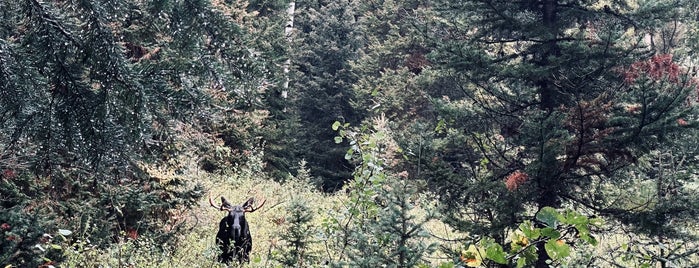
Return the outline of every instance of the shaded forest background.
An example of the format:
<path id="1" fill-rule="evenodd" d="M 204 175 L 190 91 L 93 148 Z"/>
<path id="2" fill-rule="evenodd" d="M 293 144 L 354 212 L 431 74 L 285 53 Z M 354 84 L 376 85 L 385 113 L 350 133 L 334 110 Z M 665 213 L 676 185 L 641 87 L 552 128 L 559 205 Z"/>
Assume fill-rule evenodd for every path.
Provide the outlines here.
<path id="1" fill-rule="evenodd" d="M 256 194 L 272 200 L 252 225 L 255 236 L 253 267 L 551 267 L 690 267 L 698 265 L 699 157 L 697 54 L 699 47 L 699 2 L 690 0 L 411 1 L 155 0 L 30 0 L 16 1 L 0 0 L 0 264 L 4 267 L 92 266 L 215 266 L 214 228 L 220 215 L 202 211 L 207 196 L 225 195 L 238 202 Z"/>

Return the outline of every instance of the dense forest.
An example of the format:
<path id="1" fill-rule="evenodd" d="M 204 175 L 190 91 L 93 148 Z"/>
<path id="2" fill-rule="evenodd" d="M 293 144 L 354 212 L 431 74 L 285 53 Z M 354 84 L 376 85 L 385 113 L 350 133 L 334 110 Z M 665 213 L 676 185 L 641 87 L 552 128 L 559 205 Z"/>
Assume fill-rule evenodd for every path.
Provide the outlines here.
<path id="1" fill-rule="evenodd" d="M 0 267 L 226 267 L 217 261 L 216 233 L 224 213 L 210 207 L 208 200 L 223 196 L 234 202 L 265 200 L 263 207 L 247 216 L 254 243 L 249 262 L 227 264 L 256 267 L 699 267 L 699 10 L 697 0 L 295 0 L 0 0 Z"/>

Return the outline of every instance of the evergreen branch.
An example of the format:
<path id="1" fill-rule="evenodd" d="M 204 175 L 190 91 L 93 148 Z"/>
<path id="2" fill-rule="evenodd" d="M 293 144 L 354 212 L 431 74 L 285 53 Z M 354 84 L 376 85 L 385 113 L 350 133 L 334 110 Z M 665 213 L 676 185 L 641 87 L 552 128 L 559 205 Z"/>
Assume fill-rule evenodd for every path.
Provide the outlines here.
<path id="1" fill-rule="evenodd" d="M 41 18 L 48 23 L 65 37 L 72 41 L 76 46 L 80 47 L 81 43 L 67 30 L 64 28 L 58 20 L 52 17 L 45 9 L 42 4 L 35 0 L 30 0 L 35 8 L 38 9 Z"/>
<path id="2" fill-rule="evenodd" d="M 639 24 L 631 18 L 620 13 L 611 9 L 610 6 L 606 5 L 603 8 L 604 12 L 622 20 L 627 22 L 635 28 L 637 29 L 640 28 Z"/>
<path id="3" fill-rule="evenodd" d="M 445 238 L 428 231 L 428 234 L 432 237 L 444 242 L 460 242 L 469 241 L 469 239 L 465 238 L 453 238 L 455 239 L 449 238 Z"/>
<path id="4" fill-rule="evenodd" d="M 521 111 L 538 104 L 533 102 L 531 103 L 524 102 L 518 103 L 509 100 L 497 93 L 489 87 L 485 85 L 482 85 L 478 79 L 471 76 L 465 73 L 466 79 L 474 85 L 482 89 L 492 96 L 493 96 L 501 102 L 501 106 L 506 109 L 505 111 L 500 111 L 493 108 L 484 101 L 469 93 L 472 92 L 460 84 L 459 87 L 466 97 L 478 104 L 478 107 L 480 107 L 492 114 L 505 117 L 510 117 L 519 119 L 516 115 L 518 111 Z M 507 110 L 508 107 L 506 106 L 512 106 L 511 110 Z"/>
<path id="5" fill-rule="evenodd" d="M 582 39 L 571 37 L 564 37 L 549 39 L 532 39 L 524 37 L 515 37 L 511 39 L 504 39 L 492 40 L 480 39 L 476 40 L 481 43 L 488 44 L 501 44 L 521 42 L 544 43 L 555 43 L 565 41 L 583 41 Z"/>

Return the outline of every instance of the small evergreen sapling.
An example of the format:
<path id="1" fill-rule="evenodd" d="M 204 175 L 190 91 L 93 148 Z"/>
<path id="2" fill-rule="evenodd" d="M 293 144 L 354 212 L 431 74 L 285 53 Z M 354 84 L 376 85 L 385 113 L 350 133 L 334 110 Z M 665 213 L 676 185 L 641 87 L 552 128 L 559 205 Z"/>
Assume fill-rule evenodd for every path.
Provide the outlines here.
<path id="1" fill-rule="evenodd" d="M 316 231 L 316 227 L 312 224 L 313 218 L 313 212 L 304 199 L 298 198 L 294 198 L 287 208 L 288 214 L 284 220 L 289 225 L 281 234 L 281 239 L 284 243 L 282 248 L 280 248 L 276 258 L 284 267 L 307 267 L 317 262 L 317 257 L 311 249 L 311 245 L 315 243 L 313 237 Z"/>
<path id="2" fill-rule="evenodd" d="M 389 179 L 378 191 L 376 201 L 380 209 L 375 221 L 365 221 L 364 232 L 352 232 L 355 243 L 349 257 L 349 263 L 351 267 L 414 267 L 425 263 L 424 257 L 433 252 L 435 244 L 428 244 L 425 240 L 427 235 L 423 225 L 431 218 L 415 214 L 414 205 L 416 190 L 404 181 Z"/>

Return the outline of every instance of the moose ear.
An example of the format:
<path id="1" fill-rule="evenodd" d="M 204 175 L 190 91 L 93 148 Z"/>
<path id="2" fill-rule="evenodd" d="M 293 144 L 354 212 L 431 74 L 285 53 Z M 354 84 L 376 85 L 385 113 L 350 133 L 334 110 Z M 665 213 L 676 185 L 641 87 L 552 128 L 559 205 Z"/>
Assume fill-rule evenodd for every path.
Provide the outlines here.
<path id="1" fill-rule="evenodd" d="M 254 198 L 250 198 L 246 201 L 245 202 L 242 206 L 245 208 L 252 207 L 252 206 L 254 202 Z"/>
<path id="2" fill-rule="evenodd" d="M 222 196 L 221 197 L 221 201 L 222 207 L 232 208 L 233 206 L 227 199 Z"/>

